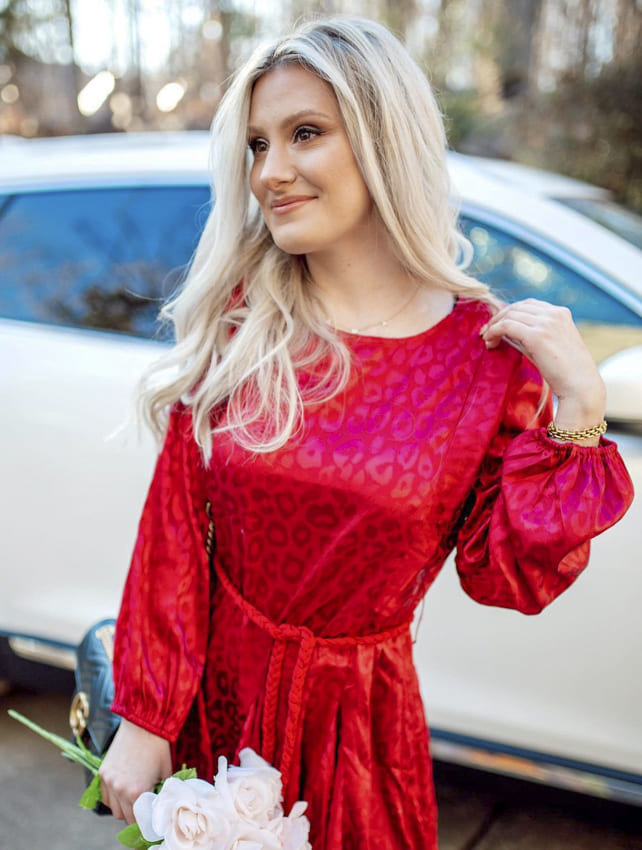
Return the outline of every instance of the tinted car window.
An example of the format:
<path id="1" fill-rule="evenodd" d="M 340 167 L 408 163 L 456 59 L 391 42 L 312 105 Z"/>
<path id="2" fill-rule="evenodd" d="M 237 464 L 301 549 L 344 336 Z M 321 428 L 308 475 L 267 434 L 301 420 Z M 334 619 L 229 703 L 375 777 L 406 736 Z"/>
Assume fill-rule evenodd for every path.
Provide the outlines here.
<path id="1" fill-rule="evenodd" d="M 157 314 L 161 303 L 176 287 L 192 254 L 208 213 L 209 189 L 198 186 L 150 186 L 133 188 L 107 188 L 27 193 L 11 197 L 4 207 L 0 221 L 0 317 L 77 327 L 102 329 L 149 337 L 155 335 Z"/>
<path id="2" fill-rule="evenodd" d="M 531 297 L 569 307 L 585 341 L 597 362 L 627 347 L 642 344 L 642 318 L 616 299 L 573 270 L 514 236 L 470 217 L 462 217 L 461 228 L 473 245 L 474 257 L 469 270 L 471 274 L 487 283 L 499 297 L 509 302 Z"/>
<path id="3" fill-rule="evenodd" d="M 622 324 L 642 324 L 642 319 L 621 303 L 580 275 L 552 258 L 513 236 L 488 225 L 465 217 L 461 222 L 462 229 L 473 245 L 474 255 L 471 271 L 475 276 L 489 284 L 498 296 L 510 302 L 530 297 L 537 298 L 568 307 L 576 321 L 588 320 Z"/>

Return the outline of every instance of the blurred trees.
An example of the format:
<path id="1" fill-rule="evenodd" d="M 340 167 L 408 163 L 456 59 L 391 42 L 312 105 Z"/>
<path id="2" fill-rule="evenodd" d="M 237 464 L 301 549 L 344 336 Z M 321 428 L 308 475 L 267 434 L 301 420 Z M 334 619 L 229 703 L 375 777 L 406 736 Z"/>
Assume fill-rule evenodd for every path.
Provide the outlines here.
<path id="1" fill-rule="evenodd" d="M 607 187 L 629 206 L 642 210 L 642 3 L 632 0 L 440 0 L 437 32 L 422 54 L 426 67 L 430 69 L 446 115 L 451 145 L 464 152 L 508 158 L 557 171 Z"/>
<path id="2" fill-rule="evenodd" d="M 506 141 L 507 152 L 522 161 L 561 172 L 609 188 L 625 204 L 642 212 L 642 57 L 633 57 L 625 63 L 609 65 L 593 78 L 585 79 L 572 76 L 562 80 L 554 92 L 538 97 L 529 97 L 507 116 L 486 125 L 485 136 L 501 134 Z"/>
<path id="3" fill-rule="evenodd" d="M 279 31 L 289 22 L 310 14 L 348 12 L 380 19 L 398 34 L 429 74 L 446 113 L 452 146 L 469 152 L 508 157 L 559 170 L 608 186 L 628 203 L 642 209 L 641 63 L 642 3 L 638 0 L 286 0 L 267 2 L 213 0 L 0 0 L 0 131 L 26 135 L 146 129 L 207 128 L 231 72 L 259 38 Z M 78 108 L 78 95 L 91 82 L 96 90 L 92 97 L 85 93 L 83 111 Z"/>
<path id="4" fill-rule="evenodd" d="M 237 61 L 239 52 L 245 52 L 256 33 L 257 17 L 226 0 L 89 0 L 0 0 L 0 132 L 34 135 L 123 130 L 199 128 L 208 127 L 225 83 Z M 80 91 L 101 71 L 113 76 L 112 86 L 101 101 L 99 87 L 84 109 L 76 104 Z M 160 90 L 173 83 L 172 98 L 157 101 Z M 66 108 L 61 108 L 61 97 L 66 101 Z"/>
<path id="5" fill-rule="evenodd" d="M 557 171 L 610 188 L 625 204 L 642 211 L 642 57 L 640 50 L 642 31 L 642 4 L 631 0 L 508 0 L 482 0 L 476 26 L 477 40 L 472 40 L 473 85 L 451 86 L 443 73 L 436 85 L 442 89 L 444 106 L 450 118 L 451 143 L 464 152 L 505 157 Z M 515 23 L 518 19 L 529 22 L 527 28 Z"/>

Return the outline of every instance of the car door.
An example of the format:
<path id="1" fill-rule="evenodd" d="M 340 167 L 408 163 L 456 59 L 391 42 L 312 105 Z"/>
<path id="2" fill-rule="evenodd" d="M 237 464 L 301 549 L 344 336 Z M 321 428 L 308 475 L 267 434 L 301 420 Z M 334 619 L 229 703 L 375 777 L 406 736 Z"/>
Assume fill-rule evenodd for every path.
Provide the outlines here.
<path id="1" fill-rule="evenodd" d="M 614 780 L 639 789 L 642 782 L 642 740 L 639 733 L 639 706 L 642 700 L 642 680 L 634 675 L 642 650 L 638 603 L 642 590 L 639 538 L 642 514 L 639 499 L 618 525 L 593 542 L 590 567 L 570 590 L 537 617 L 529 618 L 512 611 L 486 608 L 468 599 L 459 587 L 453 562 L 447 564 L 427 598 L 415 654 L 429 720 L 433 728 L 433 754 L 539 778 L 544 775 L 544 762 L 561 774 L 571 765 L 577 788 L 598 792 Z M 476 250 L 471 273 L 489 283 L 501 298 L 511 301 L 531 296 L 568 306 L 598 364 L 620 350 L 642 343 L 642 306 L 617 284 L 574 258 L 571 252 L 494 216 L 485 218 L 476 213 L 463 216 L 462 226 Z M 642 489 L 642 431 L 612 421 L 607 436 L 617 441 L 639 493 Z M 494 747 L 504 755 L 490 755 Z"/>
<path id="2" fill-rule="evenodd" d="M 128 421 L 136 383 L 144 368 L 163 351 L 163 340 L 155 319 L 163 299 L 177 286 L 207 214 L 208 190 L 203 186 L 128 185 L 20 192 L 5 195 L 0 207 L 0 341 L 2 420 L 0 493 L 3 519 L 0 609 L 0 632 L 42 638 L 63 646 L 74 646 L 92 621 L 115 613 L 155 455 L 152 439 Z"/>

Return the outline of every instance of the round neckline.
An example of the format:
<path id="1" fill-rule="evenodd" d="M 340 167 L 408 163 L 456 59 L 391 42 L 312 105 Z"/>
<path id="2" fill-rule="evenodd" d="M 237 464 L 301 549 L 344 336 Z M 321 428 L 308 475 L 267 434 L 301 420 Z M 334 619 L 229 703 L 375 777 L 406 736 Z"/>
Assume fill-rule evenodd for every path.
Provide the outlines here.
<path id="1" fill-rule="evenodd" d="M 350 331 L 339 329 L 336 332 L 340 337 L 348 341 L 367 341 L 381 343 L 390 343 L 411 342 L 414 340 L 420 340 L 429 335 L 436 330 L 449 321 L 452 316 L 456 313 L 458 309 L 464 302 L 462 298 L 456 296 L 451 310 L 445 316 L 429 327 L 423 330 L 411 335 L 396 337 L 383 336 L 371 334 L 359 333 L 354 333 Z"/>

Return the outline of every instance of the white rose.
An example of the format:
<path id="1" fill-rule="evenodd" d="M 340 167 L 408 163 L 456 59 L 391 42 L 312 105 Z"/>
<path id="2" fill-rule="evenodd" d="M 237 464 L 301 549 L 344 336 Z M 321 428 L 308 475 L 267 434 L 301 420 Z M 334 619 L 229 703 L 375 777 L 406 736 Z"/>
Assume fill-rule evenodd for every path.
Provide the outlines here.
<path id="1" fill-rule="evenodd" d="M 280 818 L 274 821 L 271 827 L 275 832 L 279 839 L 283 850 L 312 850 L 309 840 L 310 823 L 308 819 L 304 814 L 307 807 L 307 802 L 301 801 L 297 801 L 293 806 L 288 816 Z"/>
<path id="2" fill-rule="evenodd" d="M 232 806 L 239 817 L 257 826 L 264 826 L 284 813 L 281 806 L 282 788 L 280 772 L 263 759 L 250 748 L 246 748 L 240 751 L 240 767 L 232 766 L 228 767 L 224 757 L 219 758 L 219 770 L 215 779 L 215 785 L 227 807 Z"/>
<path id="3" fill-rule="evenodd" d="M 211 784 L 199 779 L 181 780 L 177 778 L 168 778 L 158 794 L 146 792 L 137 799 L 133 808 L 135 817 L 144 838 L 149 841 L 163 840 L 158 846 L 167 850 L 182 850 L 202 848 L 209 850 L 229 850 L 232 842 L 232 827 L 225 814 L 219 794 Z"/>
<path id="4" fill-rule="evenodd" d="M 282 850 L 282 845 L 278 837 L 268 829 L 264 827 L 256 827 L 240 822 L 236 825 L 235 832 L 235 839 L 231 846 L 231 850 Z"/>

